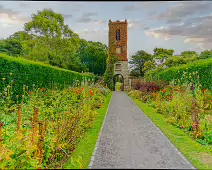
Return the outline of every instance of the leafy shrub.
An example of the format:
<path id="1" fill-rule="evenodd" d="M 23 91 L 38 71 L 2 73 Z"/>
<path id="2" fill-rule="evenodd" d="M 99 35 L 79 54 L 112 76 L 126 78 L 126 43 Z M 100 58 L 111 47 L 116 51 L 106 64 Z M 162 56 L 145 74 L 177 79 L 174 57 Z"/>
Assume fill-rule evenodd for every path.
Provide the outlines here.
<path id="1" fill-rule="evenodd" d="M 158 72 L 153 70 L 149 71 L 145 74 L 145 79 L 146 81 L 153 80 L 158 80 L 160 79 L 164 81 L 170 81 L 173 79 L 180 79 L 184 71 L 188 72 L 189 73 L 195 72 L 197 71 L 199 75 L 200 84 L 201 83 L 203 88 L 212 90 L 212 83 L 211 85 L 212 79 L 212 59 L 208 59 L 206 60 L 199 60 L 192 63 L 186 64 L 181 66 L 169 68 L 163 71 Z"/>
<path id="2" fill-rule="evenodd" d="M 104 85 L 108 87 L 110 90 L 114 90 L 115 89 L 113 79 L 114 73 L 114 69 L 115 57 L 111 55 L 109 55 L 107 59 L 107 66 L 106 70 L 104 74 Z"/>
<path id="3" fill-rule="evenodd" d="M 39 87 L 48 88 L 57 87 L 61 89 L 69 85 L 76 85 L 80 84 L 84 81 L 86 81 L 91 82 L 94 76 L 89 74 L 83 74 L 55 67 L 43 64 L 44 63 L 31 61 L 21 58 L 16 58 L 4 55 L 5 54 L 0 54 L 0 90 L 1 92 L 5 88 L 5 84 L 10 84 L 10 86 L 13 86 L 13 97 L 17 95 L 23 94 L 23 85 L 27 83 L 27 88 L 31 90 L 33 89 L 33 85 L 35 85 Z"/>
<path id="4" fill-rule="evenodd" d="M 156 109 L 157 113 L 162 114 L 167 118 L 167 122 L 185 131 L 189 135 L 193 138 L 198 139 L 196 140 L 202 144 L 212 145 L 212 116 L 212 91 L 202 88 L 202 85 L 200 83 L 200 79 L 197 71 L 189 73 L 188 71 L 184 71 L 181 75 L 181 79 L 174 79 L 170 82 L 168 86 L 164 86 L 160 91 L 147 93 L 143 92 L 139 93 L 135 91 L 129 93 L 130 96 L 135 97 L 143 102 L 147 102 L 150 106 Z"/>
<path id="5" fill-rule="evenodd" d="M 192 62 L 193 62 L 199 59 L 199 56 L 186 57 L 182 56 L 173 56 L 171 57 L 170 57 L 166 60 L 165 65 L 169 67 L 179 66 L 185 64 Z"/>
<path id="6" fill-rule="evenodd" d="M 100 88 L 96 87 L 70 87 L 62 90 L 42 88 L 36 89 L 32 91 L 24 91 L 25 96 L 22 98 L 27 98 L 26 102 L 18 103 L 9 107 L 7 105 L 7 98 L 0 98 L 0 102 L 5 99 L 5 105 L 0 107 L 0 140 L 0 152 L 0 169 L 10 168 L 11 169 L 27 169 L 50 168 L 61 167 L 61 165 L 64 161 L 64 158 L 71 154 L 77 145 L 81 138 L 83 138 L 86 131 L 93 126 L 93 123 L 97 114 L 96 110 L 101 107 L 109 91 L 101 87 Z"/>

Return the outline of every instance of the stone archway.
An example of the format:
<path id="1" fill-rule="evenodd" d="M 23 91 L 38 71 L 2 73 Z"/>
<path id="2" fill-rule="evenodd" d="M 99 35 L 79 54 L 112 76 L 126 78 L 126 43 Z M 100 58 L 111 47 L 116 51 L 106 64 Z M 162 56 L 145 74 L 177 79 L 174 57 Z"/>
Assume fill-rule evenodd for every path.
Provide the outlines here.
<path id="1" fill-rule="evenodd" d="M 118 78 L 121 77 L 121 84 L 122 82 L 120 90 L 123 91 L 124 91 L 124 79 L 123 75 L 119 74 L 115 74 L 113 77 L 114 89 L 114 91 L 118 90 L 116 88 L 116 83 Z"/>

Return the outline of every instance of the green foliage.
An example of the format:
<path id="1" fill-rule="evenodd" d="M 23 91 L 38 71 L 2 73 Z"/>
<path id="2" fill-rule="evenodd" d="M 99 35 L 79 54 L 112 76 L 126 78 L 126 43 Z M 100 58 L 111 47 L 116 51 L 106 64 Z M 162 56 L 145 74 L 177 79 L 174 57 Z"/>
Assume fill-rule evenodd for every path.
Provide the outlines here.
<path id="1" fill-rule="evenodd" d="M 161 71 L 166 70 L 162 67 L 164 66 L 159 65 L 161 66 L 159 66 L 154 69 L 150 70 L 146 72 L 145 73 L 144 77 L 146 81 L 160 80 L 159 79 L 159 75 L 158 75 Z"/>
<path id="2" fill-rule="evenodd" d="M 155 109 L 149 106 L 149 104 L 141 102 L 139 99 L 132 98 L 134 101 L 138 106 L 154 123 L 169 139 L 185 157 L 192 163 L 195 168 L 200 169 L 212 169 L 211 161 L 210 161 L 212 156 L 209 147 L 205 145 L 205 146 L 198 143 L 187 135 L 183 130 L 168 123 L 167 124 L 167 119 L 162 115 L 157 113 Z"/>
<path id="3" fill-rule="evenodd" d="M 64 162 L 64 158 L 71 154 L 79 142 L 84 136 L 86 131 L 93 126 L 94 121 L 97 116 L 97 109 L 102 108 L 106 96 L 111 92 L 103 88 L 99 88 L 95 86 L 91 88 L 92 87 L 81 87 L 75 88 L 71 87 L 60 90 L 52 89 L 35 89 L 32 91 L 25 90 L 26 103 L 21 102 L 16 105 L 12 105 L 12 107 L 7 107 L 7 101 L 5 100 L 6 104 L 0 108 L 0 132 L 0 136 L 3 140 L 0 143 L 0 168 L 3 169 L 7 168 L 12 169 L 32 169 L 45 168 L 49 169 L 61 167 Z M 10 110 L 10 114 L 6 111 L 4 110 Z M 20 125 L 17 129 L 17 124 Z"/>
<path id="4" fill-rule="evenodd" d="M 103 75 L 106 69 L 107 51 L 107 46 L 99 42 L 85 41 L 87 40 L 81 39 L 80 42 L 80 47 L 75 55 L 79 57 L 82 63 L 82 71 L 88 71 L 94 73 L 94 74 Z"/>
<path id="5" fill-rule="evenodd" d="M 212 59 L 209 59 L 205 60 L 199 60 L 191 63 L 176 67 L 169 68 L 160 72 L 153 70 L 150 71 L 145 74 L 145 79 L 146 81 L 153 80 L 161 79 L 165 81 L 170 81 L 173 79 L 180 79 L 183 73 L 183 71 L 185 71 L 189 73 L 196 72 L 196 70 L 199 74 L 200 83 L 202 84 L 203 88 L 212 89 L 212 83 L 211 85 L 212 79 Z"/>
<path id="6" fill-rule="evenodd" d="M 201 140 L 199 141 L 208 145 L 212 144 L 212 137 L 210 132 L 212 131 L 212 123 L 211 125 L 212 119 L 211 120 L 212 112 L 212 95 L 211 91 L 203 89 L 200 83 L 199 76 L 198 72 L 192 72 L 184 71 L 179 79 L 173 79 L 169 84 L 169 85 L 164 87 L 161 91 L 151 90 L 147 91 L 150 93 L 144 93 L 147 86 L 152 85 L 151 83 L 142 83 L 139 89 L 141 92 L 134 91 L 129 94 L 136 97 L 143 102 L 147 102 L 151 106 L 156 109 L 157 113 L 162 114 L 167 118 L 167 122 L 182 129 L 192 137 Z"/>
<path id="7" fill-rule="evenodd" d="M 172 49 L 167 50 L 169 49 L 157 48 L 156 48 L 152 51 L 154 51 L 154 53 L 153 57 L 156 59 L 162 60 L 171 56 L 173 56 L 174 50 Z"/>
<path id="8" fill-rule="evenodd" d="M 34 38 L 25 42 L 23 46 L 24 53 L 24 57 L 31 60 L 40 61 L 51 64 L 51 65 L 56 66 L 67 69 L 76 71 L 80 71 L 81 61 L 79 57 L 75 55 L 79 47 L 79 39 L 78 35 L 73 32 L 68 26 L 64 24 L 64 19 L 62 15 L 56 13 L 49 9 L 45 9 L 42 11 L 38 11 L 37 14 L 32 14 L 32 20 L 25 24 L 25 31 L 29 34 L 34 35 Z"/>
<path id="9" fill-rule="evenodd" d="M 29 89 L 33 89 L 33 84 L 39 87 L 43 87 L 50 88 L 54 86 L 57 86 L 58 88 L 62 88 L 67 85 L 71 85 L 80 84 L 84 81 L 85 77 L 88 81 L 92 81 L 92 80 L 94 76 L 93 75 L 83 74 L 51 66 L 46 65 L 42 63 L 30 61 L 22 58 L 15 58 L 7 56 L 3 54 L 0 54 L 0 88 L 1 92 L 5 87 L 5 84 L 9 84 L 10 82 L 10 86 L 14 86 L 14 95 L 12 96 L 23 94 L 23 84 L 27 84 L 27 85 Z M 12 73 L 11 77 L 10 73 Z M 4 82 L 3 78 L 5 78 Z"/>
<path id="10" fill-rule="evenodd" d="M 193 51 L 185 51 L 181 53 L 181 56 L 187 57 L 198 56 L 197 52 Z"/>
<path id="11" fill-rule="evenodd" d="M 146 61 L 144 64 L 143 72 L 145 73 L 146 72 L 150 70 L 155 69 L 156 65 L 155 60 L 149 60 L 151 61 Z"/>
<path id="12" fill-rule="evenodd" d="M 107 66 L 106 70 L 104 74 L 104 85 L 108 87 L 110 90 L 114 90 L 115 87 L 114 86 L 113 78 L 114 74 L 114 69 L 115 57 L 111 55 L 109 55 L 107 59 Z"/>
<path id="13" fill-rule="evenodd" d="M 169 67 L 179 66 L 185 64 L 195 61 L 199 59 L 199 57 L 194 55 L 192 56 L 188 56 L 188 54 L 185 58 L 185 56 L 174 56 L 170 57 L 166 60 L 165 65 Z"/>
<path id="14" fill-rule="evenodd" d="M 133 55 L 132 55 L 130 60 L 129 63 L 130 65 L 131 63 L 132 72 L 131 70 L 131 75 L 136 76 L 143 76 L 144 74 L 144 66 L 145 62 L 150 61 L 152 61 L 152 55 L 148 53 L 143 50 L 139 51 L 138 51 Z"/>
<path id="15" fill-rule="evenodd" d="M 210 50 L 206 50 L 201 52 L 199 57 L 201 58 L 199 59 L 205 59 L 212 58 L 212 51 Z"/>

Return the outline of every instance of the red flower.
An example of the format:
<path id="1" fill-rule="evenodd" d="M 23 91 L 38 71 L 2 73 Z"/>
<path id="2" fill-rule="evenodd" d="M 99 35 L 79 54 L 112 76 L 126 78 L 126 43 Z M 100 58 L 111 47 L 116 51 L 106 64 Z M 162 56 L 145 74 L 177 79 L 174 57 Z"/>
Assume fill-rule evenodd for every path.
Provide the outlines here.
<path id="1" fill-rule="evenodd" d="M 206 89 L 202 89 L 203 94 L 205 91 L 206 93 Z"/>
<path id="2" fill-rule="evenodd" d="M 82 92 L 84 89 L 84 87 L 82 87 Z"/>
<path id="3" fill-rule="evenodd" d="M 212 100 L 209 101 L 212 103 Z"/>
<path id="4" fill-rule="evenodd" d="M 93 91 L 91 89 L 89 92 L 91 97 L 92 95 L 93 97 Z"/>
<path id="5" fill-rule="evenodd" d="M 167 91 L 164 89 L 161 91 L 164 93 Z"/>
<path id="6" fill-rule="evenodd" d="M 34 93 L 30 91 L 29 94 L 32 95 Z"/>
<path id="7" fill-rule="evenodd" d="M 184 127 L 182 124 L 181 126 L 182 130 Z"/>
<path id="8" fill-rule="evenodd" d="M 77 89 L 77 94 L 78 96 L 81 92 L 80 88 L 78 91 Z"/>

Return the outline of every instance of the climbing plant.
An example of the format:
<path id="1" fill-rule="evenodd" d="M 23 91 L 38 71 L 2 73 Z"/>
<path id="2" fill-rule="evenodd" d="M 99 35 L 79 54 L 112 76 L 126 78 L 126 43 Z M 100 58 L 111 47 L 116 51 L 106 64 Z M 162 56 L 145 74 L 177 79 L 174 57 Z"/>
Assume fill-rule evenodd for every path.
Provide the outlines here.
<path id="1" fill-rule="evenodd" d="M 108 55 L 107 61 L 107 65 L 106 70 L 104 74 L 104 85 L 108 87 L 110 90 L 114 90 L 113 78 L 114 74 L 114 64 L 116 60 L 116 58 L 112 55 Z"/>

